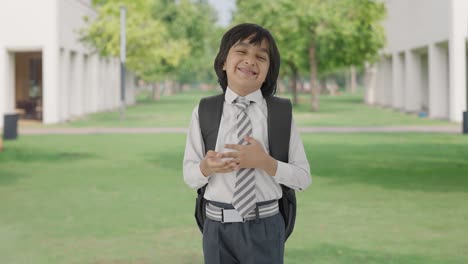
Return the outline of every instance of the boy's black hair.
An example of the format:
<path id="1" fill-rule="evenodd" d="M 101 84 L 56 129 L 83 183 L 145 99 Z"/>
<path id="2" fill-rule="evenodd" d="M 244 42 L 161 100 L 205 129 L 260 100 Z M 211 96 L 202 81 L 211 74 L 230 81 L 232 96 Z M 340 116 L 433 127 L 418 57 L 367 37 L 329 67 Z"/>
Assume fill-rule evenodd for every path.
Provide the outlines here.
<path id="1" fill-rule="evenodd" d="M 261 91 L 264 96 L 274 95 L 276 91 L 278 74 L 279 74 L 280 62 L 280 56 L 275 42 L 271 34 L 267 29 L 255 24 L 245 23 L 236 26 L 227 31 L 222 38 L 219 50 L 214 62 L 214 68 L 218 77 L 218 81 L 225 93 L 227 86 L 227 76 L 226 71 L 223 70 L 223 66 L 226 60 L 230 48 L 239 41 L 241 41 L 251 37 L 249 44 L 260 45 L 263 40 L 267 40 L 269 46 L 268 51 L 270 63 L 268 72 L 264 82 L 261 87 Z"/>

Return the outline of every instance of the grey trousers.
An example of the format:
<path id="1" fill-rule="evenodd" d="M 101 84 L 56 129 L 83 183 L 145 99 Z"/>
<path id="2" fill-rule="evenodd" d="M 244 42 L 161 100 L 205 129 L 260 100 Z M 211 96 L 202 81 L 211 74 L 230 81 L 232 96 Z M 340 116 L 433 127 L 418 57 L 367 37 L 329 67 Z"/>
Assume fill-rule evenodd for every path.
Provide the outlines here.
<path id="1" fill-rule="evenodd" d="M 284 220 L 280 213 L 270 217 L 238 223 L 223 223 L 209 219 L 205 219 L 203 235 L 203 249 L 205 264 L 283 264 L 285 231 Z"/>

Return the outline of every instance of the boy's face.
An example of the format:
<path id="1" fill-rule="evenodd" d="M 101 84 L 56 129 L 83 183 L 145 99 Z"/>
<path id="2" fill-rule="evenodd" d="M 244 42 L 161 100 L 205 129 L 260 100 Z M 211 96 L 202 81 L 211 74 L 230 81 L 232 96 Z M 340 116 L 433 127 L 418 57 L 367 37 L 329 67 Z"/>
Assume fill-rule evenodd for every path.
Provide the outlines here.
<path id="1" fill-rule="evenodd" d="M 268 49 L 268 42 L 264 39 L 260 45 L 249 44 L 250 37 L 249 39 L 241 40 L 232 46 L 229 51 L 224 65 L 222 70 L 226 71 L 228 86 L 239 95 L 244 96 L 261 88 L 262 85 L 265 80 L 268 73 L 270 63 Z"/>

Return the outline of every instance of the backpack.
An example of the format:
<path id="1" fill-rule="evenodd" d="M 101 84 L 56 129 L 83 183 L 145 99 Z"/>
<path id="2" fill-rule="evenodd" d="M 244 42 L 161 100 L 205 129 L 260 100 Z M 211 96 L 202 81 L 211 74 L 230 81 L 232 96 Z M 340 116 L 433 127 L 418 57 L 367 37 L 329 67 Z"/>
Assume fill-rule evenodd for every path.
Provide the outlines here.
<path id="1" fill-rule="evenodd" d="M 276 159 L 283 162 L 288 162 L 289 145 L 292 115 L 292 106 L 290 100 L 268 95 L 265 99 L 267 103 L 268 115 L 268 130 L 269 154 Z M 200 127 L 203 140 L 205 147 L 205 153 L 215 149 L 224 103 L 224 94 L 203 98 L 200 101 L 198 110 Z M 282 197 L 279 201 L 279 210 L 285 222 L 285 242 L 294 229 L 296 214 L 296 200 L 295 191 L 287 186 L 281 185 L 282 191 Z M 197 190 L 197 195 L 195 207 L 195 219 L 200 230 L 203 234 L 203 226 L 206 218 L 205 209 L 207 201 L 204 196 L 206 185 Z"/>

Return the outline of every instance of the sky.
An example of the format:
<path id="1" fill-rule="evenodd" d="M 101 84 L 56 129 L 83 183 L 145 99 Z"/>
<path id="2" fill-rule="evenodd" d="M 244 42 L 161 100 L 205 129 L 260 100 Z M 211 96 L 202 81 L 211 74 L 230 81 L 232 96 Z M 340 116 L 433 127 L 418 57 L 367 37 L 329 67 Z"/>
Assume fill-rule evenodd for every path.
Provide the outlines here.
<path id="1" fill-rule="evenodd" d="M 231 18 L 231 13 L 235 8 L 235 0 L 208 0 L 209 3 L 213 6 L 214 6 L 218 13 L 218 24 L 222 26 L 228 26 L 230 22 Z"/>

